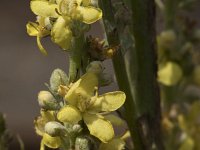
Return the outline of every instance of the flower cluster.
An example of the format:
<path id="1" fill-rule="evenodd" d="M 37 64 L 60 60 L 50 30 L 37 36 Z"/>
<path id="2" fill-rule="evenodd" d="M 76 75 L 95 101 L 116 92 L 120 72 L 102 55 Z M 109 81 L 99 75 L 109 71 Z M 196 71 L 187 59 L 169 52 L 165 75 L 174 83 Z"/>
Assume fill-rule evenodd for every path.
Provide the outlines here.
<path id="1" fill-rule="evenodd" d="M 98 95 L 98 88 L 107 85 L 113 80 L 103 73 L 103 68 L 101 62 L 93 60 L 102 60 L 112 57 L 114 54 L 114 50 L 108 46 L 98 40 L 92 41 L 85 40 L 84 34 L 88 29 L 89 25 L 101 19 L 102 17 L 102 12 L 93 1 L 89 0 L 31 0 L 30 5 L 32 11 L 37 17 L 36 22 L 29 22 L 27 25 L 27 31 L 30 36 L 36 36 L 39 49 L 45 56 L 47 52 L 41 43 L 41 38 L 48 36 L 51 36 L 52 41 L 56 44 L 63 50 L 71 50 L 70 57 L 81 55 L 78 51 L 88 51 L 88 57 L 86 61 L 81 56 L 74 59 L 73 61 L 76 65 L 78 71 L 82 69 L 84 75 L 80 76 L 71 78 L 72 74 L 76 76 L 76 73 L 69 71 L 69 79 L 67 74 L 60 69 L 55 69 L 52 74 L 50 80 L 50 84 L 48 85 L 49 91 L 40 91 L 38 95 L 38 102 L 41 108 L 40 116 L 34 121 L 36 132 L 38 135 L 42 136 L 41 145 L 41 150 L 44 150 L 46 146 L 50 148 L 58 148 L 68 150 L 76 149 L 77 150 L 88 150 L 92 149 L 107 150 L 111 148 L 115 150 L 120 150 L 124 148 L 125 144 L 124 140 L 129 136 L 129 132 L 126 132 L 120 136 L 115 136 L 113 125 L 124 126 L 125 124 L 122 119 L 110 113 L 118 109 L 124 104 L 126 97 L 125 93 L 121 91 L 116 91 Z M 78 42 L 84 42 L 80 47 Z M 89 46 L 83 50 L 84 45 Z M 85 61 L 85 66 L 80 66 Z M 79 41 L 79 38 L 84 38 Z M 98 51 L 97 56 L 95 51 Z"/>
<path id="2" fill-rule="evenodd" d="M 41 43 L 41 38 L 48 36 L 51 36 L 52 41 L 55 43 L 64 50 L 69 50 L 71 46 L 72 42 L 72 38 L 78 36 L 87 29 L 87 25 L 93 23 L 102 18 L 102 11 L 98 8 L 92 6 L 92 2 L 89 0 L 31 0 L 30 5 L 31 9 L 36 16 L 37 14 L 37 18 L 36 23 L 32 22 L 29 22 L 26 27 L 27 27 L 27 33 L 31 36 L 36 36 L 37 38 L 37 43 L 40 50 L 44 55 L 47 55 L 47 52 Z"/>
<path id="3" fill-rule="evenodd" d="M 95 68 L 99 65 L 89 65 L 91 66 L 83 76 L 78 80 L 74 83 L 68 83 L 67 75 L 60 69 L 56 69 L 52 74 L 50 81 L 49 91 L 43 91 L 39 92 L 38 97 L 39 104 L 41 107 L 41 116 L 35 120 L 35 126 L 37 134 L 43 137 L 41 144 L 41 149 L 44 149 L 44 145 L 45 145 L 51 148 L 62 148 L 69 149 L 74 147 L 79 147 L 79 149 L 82 150 L 79 146 L 82 145 L 82 147 L 89 147 L 90 139 L 97 140 L 103 144 L 92 143 L 100 148 L 97 149 L 104 150 L 109 149 L 110 145 L 113 145 L 114 150 L 122 149 L 125 145 L 124 141 L 122 137 L 115 137 L 114 129 L 112 124 L 117 125 L 124 125 L 124 122 L 118 117 L 109 113 L 116 110 L 121 107 L 124 103 L 126 97 L 124 92 L 120 91 L 116 91 L 107 93 L 100 95 L 98 93 L 98 89 L 99 75 L 101 72 L 101 68 Z"/>

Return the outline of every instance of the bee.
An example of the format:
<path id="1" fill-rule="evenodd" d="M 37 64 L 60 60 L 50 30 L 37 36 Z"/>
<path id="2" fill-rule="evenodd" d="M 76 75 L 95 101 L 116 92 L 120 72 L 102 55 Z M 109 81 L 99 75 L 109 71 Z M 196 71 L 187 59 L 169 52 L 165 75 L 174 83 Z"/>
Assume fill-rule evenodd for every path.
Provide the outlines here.
<path id="1" fill-rule="evenodd" d="M 92 59 L 98 61 L 102 61 L 107 59 L 111 59 L 116 53 L 120 47 L 120 45 L 116 45 L 110 46 L 108 44 L 107 45 L 105 40 L 101 40 L 98 38 L 94 38 L 91 36 L 90 35 L 87 39 L 88 43 L 88 48 L 89 46 L 88 52 L 91 58 Z"/>

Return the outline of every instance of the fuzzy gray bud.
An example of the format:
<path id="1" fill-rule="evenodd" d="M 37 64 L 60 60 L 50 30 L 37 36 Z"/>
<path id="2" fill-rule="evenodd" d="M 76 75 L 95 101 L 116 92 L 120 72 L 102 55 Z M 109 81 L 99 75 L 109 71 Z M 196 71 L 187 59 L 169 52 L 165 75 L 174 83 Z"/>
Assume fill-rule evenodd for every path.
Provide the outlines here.
<path id="1" fill-rule="evenodd" d="M 103 72 L 104 68 L 101 62 L 99 61 L 94 61 L 90 63 L 87 67 L 87 72 L 91 72 L 97 74 L 99 74 Z"/>
<path id="2" fill-rule="evenodd" d="M 75 149 L 78 150 L 90 150 L 90 143 L 88 138 L 84 137 L 77 137 L 75 143 Z"/>
<path id="3" fill-rule="evenodd" d="M 50 87 L 52 91 L 57 93 L 58 90 L 60 85 L 67 85 L 68 81 L 68 77 L 65 72 L 60 69 L 55 69 L 52 73 L 52 74 L 50 78 Z"/>
<path id="4" fill-rule="evenodd" d="M 55 121 L 51 121 L 51 122 L 46 123 L 45 128 L 45 132 L 51 136 L 53 137 L 58 136 L 65 134 L 65 127 L 60 123 Z"/>
<path id="5" fill-rule="evenodd" d="M 60 105 L 59 104 L 52 94 L 48 91 L 40 91 L 38 95 L 38 102 L 41 108 L 49 110 L 56 110 L 60 108 Z"/>

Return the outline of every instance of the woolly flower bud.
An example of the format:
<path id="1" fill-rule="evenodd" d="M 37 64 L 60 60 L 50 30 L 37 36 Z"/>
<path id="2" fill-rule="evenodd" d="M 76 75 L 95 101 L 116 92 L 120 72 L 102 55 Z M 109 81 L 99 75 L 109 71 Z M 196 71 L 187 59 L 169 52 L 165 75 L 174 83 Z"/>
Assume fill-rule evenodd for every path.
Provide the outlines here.
<path id="1" fill-rule="evenodd" d="M 163 42 L 168 42 L 166 43 L 174 42 L 176 39 L 176 35 L 174 31 L 172 30 L 166 30 L 168 31 L 163 31 L 160 36 L 161 36 L 161 37 L 163 40 Z"/>
<path id="2" fill-rule="evenodd" d="M 102 72 L 104 68 L 101 62 L 99 61 L 94 61 L 90 63 L 87 68 L 87 72 L 91 72 L 97 74 L 103 73 Z"/>
<path id="3" fill-rule="evenodd" d="M 85 137 L 77 137 L 75 143 L 75 149 L 78 150 L 90 150 L 90 144 L 89 140 Z"/>
<path id="4" fill-rule="evenodd" d="M 57 92 L 59 88 L 60 85 L 66 85 L 68 82 L 68 77 L 65 72 L 60 69 L 55 69 L 52 73 L 50 80 L 50 84 L 51 90 L 54 90 L 52 91 Z"/>
<path id="5" fill-rule="evenodd" d="M 176 40 L 177 37 L 176 36 L 175 32 L 172 30 L 166 30 L 168 31 L 163 31 L 158 37 L 158 46 L 161 47 L 159 46 L 166 48 L 171 48 L 174 44 Z"/>
<path id="6" fill-rule="evenodd" d="M 100 73 L 99 79 L 100 83 L 99 81 L 100 86 L 106 86 L 112 83 L 113 82 L 113 78 L 110 74 L 102 73 L 101 75 Z"/>
<path id="7" fill-rule="evenodd" d="M 72 128 L 74 132 L 80 132 L 82 129 L 80 125 L 79 124 L 75 124 L 75 126 L 74 124 Z"/>
<path id="8" fill-rule="evenodd" d="M 38 95 L 38 100 L 40 107 L 42 107 L 44 109 L 51 110 L 55 110 L 59 109 L 60 106 L 59 105 L 56 100 L 50 92 L 46 91 L 40 91 Z"/>
<path id="9" fill-rule="evenodd" d="M 46 123 L 45 128 L 45 132 L 51 136 L 53 137 L 58 136 L 65 134 L 65 127 L 60 123 L 55 121 L 51 121 L 51 122 Z"/>

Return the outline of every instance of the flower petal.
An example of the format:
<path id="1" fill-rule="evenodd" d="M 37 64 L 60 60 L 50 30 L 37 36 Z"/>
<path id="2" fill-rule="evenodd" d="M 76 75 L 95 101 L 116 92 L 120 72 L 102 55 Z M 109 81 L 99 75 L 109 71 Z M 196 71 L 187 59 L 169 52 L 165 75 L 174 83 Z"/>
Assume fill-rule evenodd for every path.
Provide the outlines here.
<path id="1" fill-rule="evenodd" d="M 44 132 L 44 128 L 46 123 L 50 121 L 54 121 L 55 119 L 53 112 L 54 113 L 53 111 L 41 111 L 41 116 L 40 116 L 34 120 L 35 129 L 37 134 L 41 136 L 43 136 Z"/>
<path id="2" fill-rule="evenodd" d="M 101 95 L 96 98 L 97 97 L 92 97 L 92 99 L 91 103 L 92 103 L 88 109 L 88 111 L 95 112 L 100 112 L 102 111 L 107 112 L 116 110 L 122 106 L 124 104 L 126 96 L 124 92 L 118 91 L 114 91 L 116 92 L 111 92 Z"/>
<path id="3" fill-rule="evenodd" d="M 47 51 L 45 49 L 42 45 L 41 43 L 41 39 L 39 35 L 37 37 L 37 44 L 40 51 L 40 52 L 46 56 L 47 55 Z"/>
<path id="4" fill-rule="evenodd" d="M 125 143 L 122 139 L 118 138 L 115 138 L 113 139 L 107 143 L 101 143 L 100 146 L 99 150 L 123 150 L 125 145 Z"/>
<path id="5" fill-rule="evenodd" d="M 84 74 L 78 81 L 76 81 L 67 93 L 65 97 L 65 101 L 66 99 L 70 104 L 75 105 L 77 104 L 77 100 L 78 102 L 80 98 L 80 94 L 83 97 L 89 97 L 89 98 L 93 96 L 94 94 L 95 87 L 99 86 L 98 85 L 98 79 L 97 75 L 96 75 L 93 73 L 88 73 Z"/>
<path id="6" fill-rule="evenodd" d="M 33 22 L 28 22 L 26 25 L 27 32 L 29 35 L 30 36 L 37 36 L 39 33 L 38 28 L 38 24 Z"/>
<path id="7" fill-rule="evenodd" d="M 82 0 L 82 4 L 83 6 L 87 6 L 91 4 L 91 0 Z"/>
<path id="8" fill-rule="evenodd" d="M 58 16 L 57 11 L 56 13 L 56 9 L 58 9 L 58 5 L 49 3 L 48 1 L 36 0 L 32 0 L 30 4 L 31 9 L 33 12 L 35 14 L 39 16 L 46 17 L 50 17 L 57 18 Z"/>
<path id="9" fill-rule="evenodd" d="M 121 126 L 125 126 L 125 121 L 123 120 L 119 117 L 115 115 L 111 114 L 107 115 L 104 116 L 105 119 L 110 121 L 112 124 L 112 125 Z"/>
<path id="10" fill-rule="evenodd" d="M 183 72 L 181 68 L 177 63 L 173 62 L 167 62 L 166 64 L 162 65 L 159 67 L 158 76 L 158 81 L 165 85 L 170 86 L 175 85 L 179 82 L 183 75 Z"/>
<path id="11" fill-rule="evenodd" d="M 102 17 L 102 11 L 101 9 L 89 6 L 87 7 L 83 7 L 79 6 L 78 8 L 77 6 L 77 11 L 79 11 L 81 15 L 81 19 L 82 19 L 81 21 L 87 24 L 91 24 L 101 19 Z"/>
<path id="12" fill-rule="evenodd" d="M 74 124 L 79 122 L 82 118 L 80 111 L 74 107 L 69 105 L 68 105 L 64 107 L 58 112 L 57 116 L 58 120 L 62 122 L 66 122 Z"/>
<path id="13" fill-rule="evenodd" d="M 195 145 L 195 141 L 190 137 L 186 137 L 186 138 L 183 142 L 183 144 L 182 142 L 178 150 L 194 150 Z"/>
<path id="14" fill-rule="evenodd" d="M 52 137 L 49 135 L 45 133 L 44 133 L 42 141 L 44 144 L 50 148 L 59 148 L 60 144 L 61 146 L 61 141 L 59 137 Z"/>
<path id="15" fill-rule="evenodd" d="M 83 116 L 84 117 L 84 121 L 88 128 L 90 132 L 90 134 L 98 138 L 103 142 L 105 143 L 112 139 L 114 136 L 114 130 L 111 123 L 110 122 L 106 120 L 101 116 L 85 113 Z"/>
<path id="16" fill-rule="evenodd" d="M 45 150 L 45 146 L 43 140 L 41 140 L 40 146 L 40 150 Z"/>
<path id="17" fill-rule="evenodd" d="M 54 42 L 60 46 L 63 50 L 68 50 L 71 46 L 72 33 L 68 25 L 67 26 L 67 22 L 62 18 L 64 17 L 59 17 L 55 23 L 53 27 L 51 33 L 53 43 Z"/>

